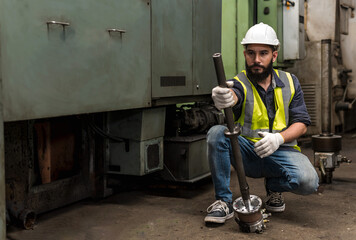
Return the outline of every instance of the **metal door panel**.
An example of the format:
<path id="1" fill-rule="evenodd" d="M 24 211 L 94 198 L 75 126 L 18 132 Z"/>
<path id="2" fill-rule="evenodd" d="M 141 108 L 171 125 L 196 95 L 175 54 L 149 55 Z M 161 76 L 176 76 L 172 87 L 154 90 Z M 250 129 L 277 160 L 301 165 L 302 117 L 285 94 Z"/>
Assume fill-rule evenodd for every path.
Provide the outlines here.
<path id="1" fill-rule="evenodd" d="M 225 70 L 226 78 L 231 78 L 237 75 L 238 55 L 237 47 L 238 47 L 237 40 L 238 42 L 237 27 L 237 0 L 222 0 L 222 18 L 221 29 L 222 33 L 221 40 L 221 52 Z M 246 25 L 249 23 L 247 21 Z"/>
<path id="2" fill-rule="evenodd" d="M 48 0 L 36 0 L 28 1 L 14 0 L 10 1 L 0 0 L 1 14 L 1 30 L 0 34 L 1 50 L 1 62 L 4 98 L 4 117 L 6 121 L 18 120 L 123 109 L 149 106 L 151 94 L 150 89 L 150 6 L 149 1 L 139 0 L 104 0 L 100 1 L 92 0 L 64 0 L 60 1 Z M 56 24 L 45 24 L 50 20 L 67 22 L 71 25 L 66 27 Z M 125 33 L 114 32 L 110 34 L 106 30 L 110 28 L 123 29 Z"/>
<path id="3" fill-rule="evenodd" d="M 156 0 L 152 0 L 152 87 L 152 98 L 191 95 L 192 93 L 192 4 L 192 0 L 172 0 L 168 1 Z"/>
<path id="4" fill-rule="evenodd" d="M 304 1 L 300 0 L 294 0 L 295 6 L 283 6 L 283 42 L 282 46 L 283 48 L 284 60 L 288 60 L 305 59 L 305 45 L 304 40 L 305 36 L 304 23 Z"/>
<path id="5" fill-rule="evenodd" d="M 193 40 L 193 91 L 194 95 L 205 94 L 211 94 L 211 89 L 217 85 L 216 75 L 212 58 L 212 55 L 217 52 L 221 52 L 221 11 L 222 5 L 220 0 L 194 0 L 194 6 L 193 31 L 194 35 Z"/>
<path id="6" fill-rule="evenodd" d="M 278 38 L 281 43 L 283 44 L 283 9 L 283 2 L 285 1 L 275 0 L 269 0 L 267 1 L 258 1 L 257 4 L 257 23 L 258 23 L 262 22 L 271 26 L 276 32 Z M 280 48 L 277 60 L 277 62 L 273 65 L 278 66 L 278 63 L 279 64 L 283 63 L 284 59 L 283 58 L 284 54 L 283 53 L 283 48 Z"/>

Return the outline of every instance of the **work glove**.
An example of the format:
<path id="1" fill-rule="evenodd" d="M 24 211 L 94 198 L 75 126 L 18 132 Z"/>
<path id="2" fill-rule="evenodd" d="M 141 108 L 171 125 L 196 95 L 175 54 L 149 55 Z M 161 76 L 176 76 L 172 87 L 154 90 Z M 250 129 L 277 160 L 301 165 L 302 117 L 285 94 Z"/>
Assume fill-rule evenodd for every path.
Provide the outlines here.
<path id="1" fill-rule="evenodd" d="M 284 143 L 284 139 L 282 135 L 278 133 L 258 132 L 259 136 L 263 138 L 254 144 L 255 149 L 254 150 L 259 157 L 263 158 L 271 155 L 272 154 L 278 149 L 280 145 Z"/>
<path id="2" fill-rule="evenodd" d="M 220 110 L 226 108 L 230 107 L 236 104 L 234 98 L 233 99 L 233 94 L 231 90 L 229 88 L 233 86 L 235 84 L 231 81 L 227 81 L 228 88 L 225 88 L 218 86 L 212 89 L 212 98 L 214 102 L 216 108 Z"/>

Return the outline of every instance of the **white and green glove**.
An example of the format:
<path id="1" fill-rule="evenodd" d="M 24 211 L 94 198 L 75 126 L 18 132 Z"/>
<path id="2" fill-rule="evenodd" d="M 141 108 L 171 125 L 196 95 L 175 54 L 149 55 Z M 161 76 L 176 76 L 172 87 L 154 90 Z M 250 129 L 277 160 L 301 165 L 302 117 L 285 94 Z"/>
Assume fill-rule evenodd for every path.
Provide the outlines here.
<path id="1" fill-rule="evenodd" d="M 275 152 L 279 147 L 280 145 L 284 143 L 284 139 L 280 133 L 278 133 L 258 132 L 258 133 L 262 139 L 255 143 L 254 147 L 256 148 L 254 150 L 258 156 L 262 158 L 269 156 Z"/>

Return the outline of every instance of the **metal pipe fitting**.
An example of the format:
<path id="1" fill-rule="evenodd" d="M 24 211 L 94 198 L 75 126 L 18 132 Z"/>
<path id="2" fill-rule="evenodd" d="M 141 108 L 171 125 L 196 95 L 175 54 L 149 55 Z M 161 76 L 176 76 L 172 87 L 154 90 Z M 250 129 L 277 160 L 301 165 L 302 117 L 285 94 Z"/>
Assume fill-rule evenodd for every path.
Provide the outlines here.
<path id="1" fill-rule="evenodd" d="M 235 219 L 238 224 L 243 232 L 249 232 L 260 233 L 265 229 L 264 220 L 265 217 L 267 218 L 268 216 L 266 213 L 265 216 L 262 214 L 262 201 L 259 197 L 254 195 L 250 195 L 250 209 L 247 209 L 243 199 L 241 197 L 237 199 L 233 202 L 233 206 L 236 218 Z"/>
<path id="2" fill-rule="evenodd" d="M 348 110 L 352 109 L 352 103 L 340 101 L 338 101 L 337 103 L 336 101 L 335 110 L 336 112 L 341 111 Z"/>
<path id="3" fill-rule="evenodd" d="M 33 210 L 29 209 L 15 210 L 14 208 L 10 208 L 9 205 L 7 211 L 8 216 L 7 217 L 7 221 L 19 226 L 20 227 L 22 227 L 27 230 L 32 229 L 34 227 L 36 219 L 36 214 Z"/>
<path id="4" fill-rule="evenodd" d="M 332 110 L 331 112 L 332 101 L 331 88 L 332 90 L 331 73 L 331 39 L 322 39 L 321 42 L 321 116 L 321 121 L 322 133 L 332 133 L 331 128 Z"/>
<path id="5" fill-rule="evenodd" d="M 34 211 L 26 209 L 25 209 L 19 214 L 18 219 L 19 219 L 21 224 L 26 230 L 33 229 L 34 225 L 35 225 L 36 215 Z"/>

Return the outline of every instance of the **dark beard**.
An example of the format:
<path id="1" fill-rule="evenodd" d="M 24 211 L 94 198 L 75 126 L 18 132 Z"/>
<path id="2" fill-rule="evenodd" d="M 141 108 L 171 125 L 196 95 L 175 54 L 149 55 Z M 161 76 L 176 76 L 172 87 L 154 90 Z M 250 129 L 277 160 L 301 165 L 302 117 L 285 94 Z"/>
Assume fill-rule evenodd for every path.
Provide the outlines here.
<path id="1" fill-rule="evenodd" d="M 271 61 L 267 67 L 266 68 L 257 64 L 254 64 L 250 66 L 248 66 L 246 60 L 245 63 L 247 75 L 249 79 L 258 82 L 260 82 L 264 80 L 272 73 L 273 69 L 273 62 L 271 59 Z M 260 73 L 254 73 L 252 70 L 253 66 L 254 68 L 255 66 L 260 67 L 264 70 Z"/>

